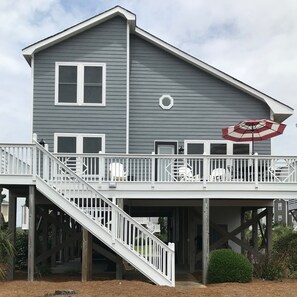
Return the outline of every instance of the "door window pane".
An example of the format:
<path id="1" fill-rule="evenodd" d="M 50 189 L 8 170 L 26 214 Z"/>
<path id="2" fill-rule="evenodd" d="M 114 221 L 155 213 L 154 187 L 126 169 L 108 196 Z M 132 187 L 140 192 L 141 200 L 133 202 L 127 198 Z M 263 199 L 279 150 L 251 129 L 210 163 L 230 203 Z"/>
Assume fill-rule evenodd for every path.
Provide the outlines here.
<path id="1" fill-rule="evenodd" d="M 159 145 L 158 148 L 158 154 L 174 154 L 175 147 L 174 146 L 164 145 Z"/>
<path id="2" fill-rule="evenodd" d="M 249 155 L 249 146 L 250 148 L 249 144 L 233 144 L 233 154 L 236 155 Z"/>
<path id="3" fill-rule="evenodd" d="M 203 163 L 202 159 L 188 159 L 188 166 L 191 170 L 192 171 L 192 175 L 196 176 L 200 176 L 200 178 L 203 178 Z M 188 143 L 187 146 L 187 154 L 197 154 L 202 155 L 204 152 L 204 144 L 202 143 Z"/>
<path id="4" fill-rule="evenodd" d="M 94 153 L 98 154 L 102 149 L 102 139 L 97 137 L 84 137 L 83 140 L 83 153 Z M 89 157 L 85 157 L 84 160 L 84 165 L 83 170 L 84 174 L 92 175 L 96 175 L 99 174 L 99 159 L 97 158 Z"/>
<path id="5" fill-rule="evenodd" d="M 84 137 L 83 140 L 83 153 L 97 153 L 102 150 L 102 139 L 97 137 Z"/>
<path id="6" fill-rule="evenodd" d="M 210 154 L 221 154 L 223 155 L 227 154 L 227 144 L 216 143 L 212 143 L 211 145 L 210 143 Z"/>
<path id="7" fill-rule="evenodd" d="M 76 153 L 76 137 L 58 137 L 58 142 L 57 149 L 58 153 Z"/>
<path id="8" fill-rule="evenodd" d="M 202 143 L 188 143 L 187 146 L 187 154 L 203 154 L 204 152 L 204 144 Z"/>

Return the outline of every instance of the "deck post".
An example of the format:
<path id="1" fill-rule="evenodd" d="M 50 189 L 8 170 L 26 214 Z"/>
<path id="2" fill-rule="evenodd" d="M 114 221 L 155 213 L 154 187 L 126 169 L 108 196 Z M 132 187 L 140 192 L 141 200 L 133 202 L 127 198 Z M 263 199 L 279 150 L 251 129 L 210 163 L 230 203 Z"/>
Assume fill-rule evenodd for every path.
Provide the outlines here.
<path id="1" fill-rule="evenodd" d="M 122 258 L 119 256 L 117 256 L 116 261 L 116 279 L 120 279 L 119 280 L 123 279 L 124 275 L 124 271 Z M 124 207 L 124 200 L 120 198 L 118 198 L 115 200 L 119 208 L 123 209 Z M 123 228 L 123 223 L 124 222 L 120 221 L 118 223 L 118 228 Z M 120 232 L 124 232 L 122 229 Z M 121 220 L 120 216 L 119 219 Z"/>
<path id="2" fill-rule="evenodd" d="M 46 216 L 43 216 L 42 225 L 42 253 L 46 253 L 48 249 L 48 221 Z M 43 264 L 43 265 L 47 265 L 47 260 L 49 259 L 44 259 Z M 48 215 L 48 209 L 46 208 L 44 210 Z"/>
<path id="3" fill-rule="evenodd" d="M 195 271 L 195 235 L 196 221 L 194 213 L 192 209 L 192 208 L 189 207 L 188 210 L 188 257 L 190 273 L 196 272 Z"/>
<path id="4" fill-rule="evenodd" d="M 119 256 L 117 256 L 116 259 L 116 279 L 118 280 L 122 280 L 123 278 L 123 271 L 124 271 L 123 267 L 122 258 Z"/>
<path id="5" fill-rule="evenodd" d="M 15 245 L 16 235 L 16 208 L 17 198 L 15 194 L 14 193 L 10 191 L 9 194 L 9 213 L 8 226 L 8 230 L 10 235 L 10 239 L 13 245 Z M 15 260 L 15 256 L 11 256 L 8 263 L 9 265 L 9 269 L 7 275 L 7 280 L 14 280 Z"/>
<path id="6" fill-rule="evenodd" d="M 266 225 L 266 234 L 267 238 L 266 250 L 267 255 L 269 256 L 271 255 L 272 247 L 272 227 L 273 211 L 273 207 L 267 207 Z"/>
<path id="7" fill-rule="evenodd" d="M 87 229 L 83 228 L 82 237 L 82 280 L 83 282 L 90 281 L 92 278 L 92 235 Z"/>
<path id="8" fill-rule="evenodd" d="M 34 281 L 34 274 L 35 246 L 35 187 L 33 186 L 29 186 L 29 224 L 28 245 L 28 281 Z"/>
<path id="9" fill-rule="evenodd" d="M 57 228 L 55 224 L 52 224 L 51 226 L 52 230 L 51 228 L 52 233 L 51 240 L 51 246 L 52 250 L 57 244 Z M 55 267 L 56 265 L 56 256 L 57 256 L 55 252 L 51 257 L 51 267 Z"/>
<path id="10" fill-rule="evenodd" d="M 202 237 L 203 241 L 202 250 L 202 283 L 205 284 L 207 283 L 207 276 L 209 257 L 209 198 L 204 198 L 203 201 L 203 216 Z"/>
<path id="11" fill-rule="evenodd" d="M 254 253 L 254 259 L 257 260 L 258 256 L 258 224 L 258 220 L 256 219 L 257 215 L 257 209 L 253 209 L 252 212 L 252 218 L 253 222 L 252 227 L 252 242 Z"/>
<path id="12" fill-rule="evenodd" d="M 243 207 L 241 207 L 241 225 L 243 225 L 245 221 L 245 208 Z M 245 239 L 245 233 L 243 229 L 241 232 L 241 241 L 243 241 L 244 243 Z M 241 254 L 244 254 L 245 249 L 241 246 Z"/>

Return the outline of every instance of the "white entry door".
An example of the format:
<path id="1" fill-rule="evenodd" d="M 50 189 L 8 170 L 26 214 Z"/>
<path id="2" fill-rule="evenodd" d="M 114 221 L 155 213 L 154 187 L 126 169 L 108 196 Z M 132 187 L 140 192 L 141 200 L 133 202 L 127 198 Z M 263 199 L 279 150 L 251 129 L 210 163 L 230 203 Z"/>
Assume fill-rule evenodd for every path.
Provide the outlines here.
<path id="1" fill-rule="evenodd" d="M 171 157 L 166 158 L 166 156 L 159 158 L 156 163 L 156 174 L 156 180 L 159 181 L 164 182 L 173 181 L 175 177 L 174 169 L 174 165 L 175 159 Z M 155 143 L 156 153 L 159 155 L 173 155 L 177 153 L 177 143 L 173 142 L 157 142 Z"/>

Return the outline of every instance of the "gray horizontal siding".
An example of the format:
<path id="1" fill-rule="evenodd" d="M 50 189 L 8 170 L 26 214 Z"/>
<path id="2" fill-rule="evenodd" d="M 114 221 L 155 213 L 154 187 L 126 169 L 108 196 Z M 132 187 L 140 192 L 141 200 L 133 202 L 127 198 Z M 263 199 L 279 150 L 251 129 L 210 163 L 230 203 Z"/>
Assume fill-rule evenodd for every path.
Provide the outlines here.
<path id="1" fill-rule="evenodd" d="M 126 144 L 126 76 L 127 62 L 126 57 L 127 53 L 126 48 L 127 32 L 126 21 L 120 17 L 116 17 L 93 28 L 79 34 L 36 54 L 35 58 L 34 73 L 34 98 L 33 121 L 33 131 L 38 134 L 38 139 L 42 138 L 50 145 L 50 149 L 53 150 L 53 137 L 54 133 L 83 133 L 106 134 L 106 152 L 117 152 L 124 153 Z M 106 63 L 106 107 L 68 106 L 54 106 L 55 86 L 55 61 L 64 62 L 91 62 Z"/>
<path id="2" fill-rule="evenodd" d="M 268 106 L 262 102 L 210 75 L 183 61 L 136 36 L 131 36 L 130 49 L 131 53 L 130 86 L 130 153 L 151 153 L 154 149 L 154 140 L 178 140 L 180 145 L 186 140 L 218 140 L 222 139 L 220 128 L 235 124 L 241 120 L 248 119 L 268 118 L 270 114 Z M 170 94 L 174 99 L 174 106 L 169 110 L 163 110 L 159 105 L 159 98 L 164 94 Z M 259 154 L 270 154 L 270 140 L 256 143 L 255 148 Z"/>

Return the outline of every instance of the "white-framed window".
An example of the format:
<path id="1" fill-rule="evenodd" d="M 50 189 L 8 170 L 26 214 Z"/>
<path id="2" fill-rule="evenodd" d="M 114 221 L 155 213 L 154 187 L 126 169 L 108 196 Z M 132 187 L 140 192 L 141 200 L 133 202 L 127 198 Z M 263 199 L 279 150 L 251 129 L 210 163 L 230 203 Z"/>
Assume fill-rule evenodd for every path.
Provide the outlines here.
<path id="1" fill-rule="evenodd" d="M 280 202 L 278 202 L 278 211 L 282 211 L 282 203 Z"/>
<path id="2" fill-rule="evenodd" d="M 167 94 L 168 95 L 162 95 L 159 99 L 159 104 L 162 109 L 167 110 L 171 109 L 172 108 L 174 104 L 174 100 L 171 96 Z"/>
<path id="3" fill-rule="evenodd" d="M 278 220 L 279 222 L 282 221 L 283 218 L 282 215 L 278 215 Z"/>
<path id="4" fill-rule="evenodd" d="M 75 153 L 79 154 L 88 153 L 99 153 L 100 150 L 103 154 L 105 151 L 105 134 L 88 134 L 66 133 L 54 133 L 54 153 Z"/>
<path id="5" fill-rule="evenodd" d="M 249 155 L 251 152 L 252 144 L 249 142 L 234 143 L 234 142 L 223 140 L 185 140 L 184 144 L 185 146 L 185 154 L 204 154 L 211 155 L 209 154 L 228 155 Z"/>
<path id="6" fill-rule="evenodd" d="M 96 106 L 105 106 L 106 102 L 106 64 L 104 63 L 71 62 L 56 62 L 55 67 L 55 105 L 66 105 L 75 106 L 79 105 Z"/>

